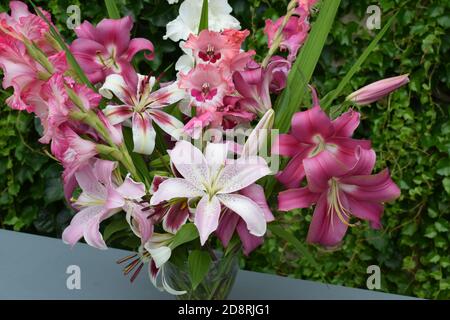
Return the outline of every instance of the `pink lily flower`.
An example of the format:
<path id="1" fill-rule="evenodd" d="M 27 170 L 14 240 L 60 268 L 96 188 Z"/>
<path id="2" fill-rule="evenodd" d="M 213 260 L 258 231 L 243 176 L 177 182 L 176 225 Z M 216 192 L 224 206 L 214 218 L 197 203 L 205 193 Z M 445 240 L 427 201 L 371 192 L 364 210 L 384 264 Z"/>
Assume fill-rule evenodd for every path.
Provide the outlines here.
<path id="1" fill-rule="evenodd" d="M 149 218 L 156 224 L 162 221 L 163 229 L 167 232 L 172 234 L 176 234 L 181 227 L 186 223 L 191 214 L 189 209 L 188 200 L 187 198 L 180 198 L 173 201 L 164 201 L 158 204 L 153 207 L 153 212 Z M 150 190 L 150 194 L 153 195 L 158 191 L 160 184 L 170 178 L 167 177 L 155 176 L 152 182 Z"/>
<path id="2" fill-rule="evenodd" d="M 305 176 L 306 168 L 311 171 L 311 175 L 314 176 L 316 170 L 322 166 L 335 170 L 334 174 L 340 175 L 346 172 L 349 168 L 353 167 L 356 161 L 355 153 L 355 149 L 359 146 L 366 149 L 370 149 L 371 145 L 370 141 L 353 139 L 351 137 L 354 131 L 359 125 L 360 114 L 352 110 L 348 111 L 332 121 L 320 107 L 317 96 L 313 88 L 313 107 L 308 110 L 294 114 L 292 119 L 291 132 L 288 134 L 280 134 L 272 146 L 272 153 L 287 156 L 292 158 L 282 172 L 278 173 L 277 179 L 287 187 L 297 187 Z"/>
<path id="3" fill-rule="evenodd" d="M 180 73 L 179 88 L 185 89 L 190 99 L 190 105 L 202 109 L 209 109 L 213 110 L 222 105 L 223 98 L 228 94 L 229 94 L 234 90 L 231 81 L 227 78 L 223 69 L 214 66 L 210 64 L 200 64 L 186 74 Z"/>
<path id="4" fill-rule="evenodd" d="M 222 243 L 224 247 L 227 247 L 235 231 L 237 232 L 241 240 L 243 247 L 243 253 L 247 256 L 255 249 L 263 243 L 263 237 L 253 235 L 248 230 L 245 221 L 237 214 L 230 209 L 224 208 L 221 214 L 218 227 L 215 233 Z M 239 191 L 238 193 L 254 201 L 263 211 L 266 222 L 270 222 L 274 220 L 274 218 L 265 198 L 264 189 L 259 185 L 253 184 Z"/>
<path id="5" fill-rule="evenodd" d="M 271 108 L 272 104 L 270 95 L 271 91 L 277 91 L 280 86 L 285 86 L 286 80 L 282 78 L 287 76 L 288 71 L 290 68 L 290 63 L 286 60 L 279 57 L 273 57 L 266 68 L 264 69 L 258 64 L 254 62 L 248 63 L 246 68 L 244 71 L 236 72 L 233 75 L 234 86 L 242 98 L 239 102 L 240 106 L 246 110 L 261 115 Z"/>
<path id="6" fill-rule="evenodd" d="M 131 60 L 137 52 L 144 50 L 152 52 L 144 56 L 149 60 L 152 60 L 154 48 L 152 43 L 148 40 L 143 38 L 135 38 L 130 40 L 130 34 L 133 24 L 131 17 L 128 16 L 118 20 L 110 19 L 104 19 L 95 27 L 87 21 L 84 21 L 75 31 L 78 37 L 70 46 L 71 51 L 84 71 L 87 75 L 90 81 L 94 83 L 103 82 L 108 75 L 113 74 L 120 74 L 125 78 L 133 76 L 134 70 L 131 64 Z"/>
<path id="7" fill-rule="evenodd" d="M 136 84 L 132 84 L 132 82 L 118 74 L 108 75 L 104 84 L 99 91 L 103 96 L 111 100 L 114 94 L 123 104 L 119 105 L 109 105 L 103 110 L 112 125 L 117 125 L 131 118 L 134 144 L 134 151 L 143 154 L 150 154 L 154 151 L 156 133 L 152 124 L 153 121 L 164 131 L 173 137 L 178 140 L 183 128 L 183 123 L 176 118 L 164 112 L 161 109 L 177 102 L 184 97 L 184 93 L 178 87 L 176 83 L 163 87 L 153 92 L 152 89 L 155 83 L 155 78 L 146 76 L 138 75 L 138 79 Z"/>
<path id="8" fill-rule="evenodd" d="M 346 99 L 355 103 L 359 105 L 365 105 L 370 104 L 381 99 L 386 96 L 393 91 L 408 83 L 409 79 L 408 74 L 404 74 L 406 75 L 402 75 L 381 80 L 375 82 L 363 87 L 349 95 Z"/>
<path id="9" fill-rule="evenodd" d="M 310 27 L 308 20 L 308 15 L 303 16 L 291 16 L 288 21 L 282 32 L 282 39 L 280 45 L 280 50 L 288 50 L 288 54 L 287 61 L 292 62 L 296 59 L 299 48 L 301 47 L 307 38 Z M 266 24 L 263 32 L 267 35 L 268 41 L 268 46 L 271 47 L 275 39 L 275 35 L 279 29 L 280 29 L 284 19 L 284 16 L 278 19 L 274 22 L 269 19 L 266 20 Z"/>
<path id="10" fill-rule="evenodd" d="M 147 219 L 147 215 L 142 209 L 143 207 L 138 203 L 145 194 L 145 188 L 143 184 L 135 182 L 128 175 L 123 183 L 119 185 L 112 175 L 117 163 L 105 160 L 95 159 L 75 173 L 76 180 L 83 191 L 73 205 L 81 210 L 75 215 L 70 224 L 64 231 L 62 237 L 64 242 L 73 246 L 77 242 L 83 237 L 89 245 L 101 249 L 108 249 L 99 230 L 100 223 L 104 220 L 119 212 L 123 209 L 127 211 L 127 220 L 131 221 L 130 215 L 135 221 L 131 225 L 133 231 L 139 236 L 144 243 L 150 238 L 153 231 L 153 227 Z M 137 226 L 138 231 L 134 230 Z"/>
<path id="11" fill-rule="evenodd" d="M 231 160 L 227 159 L 227 144 L 209 143 L 205 150 L 205 155 L 197 148 L 185 141 L 179 141 L 169 154 L 173 164 L 183 178 L 170 178 L 159 185 L 158 191 L 152 196 L 150 204 L 155 205 L 176 198 L 200 198 L 196 208 L 194 223 L 198 228 L 202 246 L 206 241 L 209 235 L 217 229 L 222 205 L 232 210 L 244 219 L 250 233 L 256 236 L 262 236 L 266 231 L 266 222 L 263 210 L 252 200 L 245 196 L 236 193 L 263 177 L 271 173 L 264 159 L 256 156 Z"/>
<path id="12" fill-rule="evenodd" d="M 355 165 L 342 175 L 338 176 L 329 175 L 325 167 L 311 175 L 307 174 L 308 187 L 296 188 L 281 192 L 278 197 L 280 211 L 287 211 L 297 208 L 306 208 L 316 203 L 316 205 L 307 238 L 308 243 L 317 243 L 327 246 L 334 246 L 342 240 L 349 226 L 355 226 L 350 221 L 352 216 L 370 222 L 372 228 L 378 229 L 382 226 L 380 220 L 384 209 L 383 202 L 394 200 L 400 196 L 400 190 L 391 179 L 387 169 L 377 174 L 371 175 L 375 162 L 376 157 L 374 151 L 370 149 L 364 149 L 359 147 L 356 151 L 357 161 Z"/>

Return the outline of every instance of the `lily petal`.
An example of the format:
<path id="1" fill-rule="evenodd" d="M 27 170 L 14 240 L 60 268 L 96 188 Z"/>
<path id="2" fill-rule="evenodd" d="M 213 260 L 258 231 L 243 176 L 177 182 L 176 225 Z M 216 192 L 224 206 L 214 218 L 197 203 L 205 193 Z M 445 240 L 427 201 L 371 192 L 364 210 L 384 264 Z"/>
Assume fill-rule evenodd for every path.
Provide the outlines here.
<path id="1" fill-rule="evenodd" d="M 145 113 L 134 113 L 132 120 L 132 126 L 134 147 L 133 151 L 138 153 L 150 155 L 154 151 L 156 133 L 152 125 L 151 120 L 148 114 L 144 112 Z"/>
<path id="2" fill-rule="evenodd" d="M 165 132 L 173 137 L 174 139 L 179 140 L 183 132 L 184 124 L 179 120 L 173 116 L 169 115 L 169 114 L 159 110 L 149 109 L 147 112 L 153 121 Z"/>
<path id="3" fill-rule="evenodd" d="M 247 227 L 251 234 L 258 236 L 262 236 L 265 234 L 267 226 L 263 210 L 252 200 L 242 195 L 236 194 L 218 194 L 217 197 L 223 205 L 230 209 L 240 216 L 246 223 Z"/>
<path id="4" fill-rule="evenodd" d="M 150 201 L 150 205 L 156 205 L 164 201 L 170 200 L 176 198 L 189 198 L 200 197 L 204 195 L 204 192 L 192 184 L 188 181 L 184 179 L 178 178 L 171 178 L 162 182 L 159 186 L 157 191 L 153 195 Z"/>
<path id="5" fill-rule="evenodd" d="M 226 165 L 220 174 L 216 181 L 216 185 L 219 189 L 218 193 L 223 194 L 235 192 L 244 188 L 252 184 L 261 178 L 271 173 L 271 172 L 266 162 L 263 158 L 256 156 L 252 156 L 245 158 L 240 158 Z"/>
<path id="6" fill-rule="evenodd" d="M 208 195 L 202 197 L 197 206 L 195 214 L 194 222 L 199 232 L 201 245 L 204 245 L 208 238 L 210 234 L 216 230 L 218 226 L 221 209 L 220 203 L 218 197 L 214 196 L 210 199 Z"/>
<path id="7" fill-rule="evenodd" d="M 290 189 L 279 193 L 278 198 L 278 210 L 283 211 L 289 211 L 294 209 L 303 208 L 307 208 L 318 201 L 320 194 L 316 193 L 313 193 L 306 187 L 302 188 Z"/>

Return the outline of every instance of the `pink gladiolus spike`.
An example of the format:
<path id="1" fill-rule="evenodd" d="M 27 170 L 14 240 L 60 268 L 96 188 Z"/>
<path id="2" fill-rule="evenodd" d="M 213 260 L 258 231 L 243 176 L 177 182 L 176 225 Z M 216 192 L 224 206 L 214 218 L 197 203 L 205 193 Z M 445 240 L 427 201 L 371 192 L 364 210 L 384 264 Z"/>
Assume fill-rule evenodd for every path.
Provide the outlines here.
<path id="1" fill-rule="evenodd" d="M 355 103 L 359 105 L 364 105 L 372 103 L 379 100 L 395 90 L 409 82 L 408 74 L 398 76 L 384 79 L 368 85 L 356 91 L 349 95 L 346 99 Z"/>

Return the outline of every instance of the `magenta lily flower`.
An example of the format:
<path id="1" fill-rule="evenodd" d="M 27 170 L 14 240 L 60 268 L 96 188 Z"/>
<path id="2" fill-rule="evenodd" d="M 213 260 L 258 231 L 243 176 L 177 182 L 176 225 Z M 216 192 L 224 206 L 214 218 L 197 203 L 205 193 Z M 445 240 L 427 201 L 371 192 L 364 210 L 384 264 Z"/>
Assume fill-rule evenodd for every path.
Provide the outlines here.
<path id="1" fill-rule="evenodd" d="M 253 113 L 262 115 L 266 113 L 267 110 L 271 109 L 272 105 L 270 93 L 277 90 L 277 87 L 285 85 L 285 80 L 282 76 L 287 76 L 287 72 L 283 75 L 284 70 L 290 70 L 290 63 L 286 60 L 279 57 L 273 57 L 266 68 L 262 68 L 259 64 L 252 62 L 248 63 L 246 69 L 243 71 L 233 73 L 233 79 L 234 85 L 241 97 L 239 104 L 242 108 Z"/>
<path id="2" fill-rule="evenodd" d="M 298 208 L 306 208 L 316 204 L 312 220 L 306 240 L 311 243 L 317 243 L 327 246 L 334 246 L 342 240 L 349 226 L 355 226 L 350 220 L 353 216 L 370 222 L 372 228 L 378 229 L 382 226 L 380 221 L 384 208 L 383 203 L 398 198 L 400 194 L 400 190 L 392 180 L 387 169 L 377 174 L 370 175 L 375 164 L 376 157 L 374 150 L 359 147 L 356 151 L 357 163 L 341 176 L 334 176 L 329 174 L 329 168 L 323 167 L 312 174 L 307 174 L 308 187 L 296 188 L 281 192 L 278 197 L 280 211 L 288 211 Z"/>
<path id="3" fill-rule="evenodd" d="M 346 99 L 355 103 L 359 105 L 364 105 L 372 103 L 379 100 L 387 95 L 393 91 L 408 83 L 409 81 L 408 74 L 406 74 L 377 81 L 362 88 L 356 91 L 349 95 Z"/>
<path id="4" fill-rule="evenodd" d="M 152 60 L 154 48 L 152 43 L 148 40 L 143 38 L 135 38 L 130 40 L 130 34 L 133 24 L 131 17 L 128 16 L 118 20 L 110 19 L 104 19 L 95 27 L 87 21 L 84 21 L 75 31 L 78 37 L 70 46 L 71 51 L 84 71 L 87 75 L 90 81 L 94 83 L 103 82 L 106 77 L 111 74 L 121 74 L 124 78 L 132 77 L 135 72 L 131 64 L 132 59 L 137 52 L 144 50 L 151 52 L 145 56 L 148 60 Z"/>
<path id="5" fill-rule="evenodd" d="M 235 231 L 237 232 L 241 240 L 244 254 L 248 256 L 251 252 L 263 243 L 263 237 L 253 235 L 247 229 L 245 221 L 237 214 L 228 208 L 224 208 L 221 214 L 218 227 L 215 233 L 222 243 L 224 247 L 227 247 Z M 237 192 L 240 194 L 247 197 L 255 202 L 263 211 L 266 222 L 270 222 L 274 220 L 274 218 L 265 198 L 264 189 L 259 185 L 253 184 Z"/>
<path id="6" fill-rule="evenodd" d="M 118 74 L 108 75 L 104 84 L 99 91 L 103 96 L 111 100 L 114 94 L 123 104 L 119 105 L 109 105 L 103 110 L 112 125 L 117 125 L 131 118 L 134 146 L 134 151 L 143 154 L 150 154 L 154 151 L 156 133 L 151 122 L 154 122 L 164 131 L 173 137 L 178 140 L 184 126 L 182 122 L 161 110 L 164 107 L 168 106 L 177 102 L 184 97 L 184 93 L 178 87 L 176 83 L 163 87 L 158 90 L 151 92 L 155 82 L 155 78 L 146 76 L 138 75 L 138 79 L 136 84 L 132 84 L 132 82 Z"/>
<path id="7" fill-rule="evenodd" d="M 134 182 L 128 175 L 123 183 L 119 185 L 112 175 L 118 163 L 105 160 L 95 159 L 75 173 L 76 180 L 82 190 L 82 192 L 73 205 L 81 211 L 75 215 L 70 224 L 64 231 L 62 237 L 64 242 L 73 246 L 77 242 L 83 237 L 89 245 L 101 249 L 108 249 L 99 230 L 100 223 L 104 220 L 119 212 L 123 209 L 127 211 L 127 219 L 130 223 L 132 229 L 139 236 L 144 244 L 150 238 L 153 231 L 153 227 L 147 218 L 147 214 L 142 210 L 143 206 L 139 203 L 145 194 L 145 188 L 143 184 Z M 133 217 L 134 221 L 130 222 Z"/>
<path id="8" fill-rule="evenodd" d="M 264 211 L 254 201 L 247 197 L 236 193 L 263 177 L 271 173 L 264 158 L 255 156 L 233 160 L 227 159 L 227 144 L 209 143 L 206 148 L 204 156 L 198 148 L 185 141 L 179 141 L 173 150 L 169 153 L 172 163 L 183 178 L 171 178 L 160 184 L 157 192 L 152 196 L 150 204 L 155 205 L 176 198 L 200 199 L 196 208 L 194 223 L 198 228 L 202 246 L 206 241 L 209 235 L 217 229 L 222 206 L 223 205 L 238 214 L 245 222 L 250 233 L 256 236 L 262 236 L 266 231 L 266 222 Z"/>
<path id="9" fill-rule="evenodd" d="M 313 89 L 313 107 L 308 110 L 294 114 L 292 119 L 291 132 L 288 134 L 280 134 L 272 146 L 272 153 L 287 156 L 292 158 L 287 165 L 284 170 L 277 175 L 278 180 L 288 187 L 297 187 L 305 176 L 306 167 L 311 171 L 311 175 L 314 176 L 317 169 L 320 165 L 337 171 L 332 173 L 338 175 L 344 174 L 347 170 L 355 165 L 356 160 L 355 151 L 358 146 L 367 149 L 371 147 L 370 141 L 353 139 L 351 137 L 354 131 L 359 125 L 360 114 L 352 110 L 348 111 L 332 121 L 319 106 L 317 95 Z M 328 165 L 331 163 L 337 163 L 337 165 Z"/>

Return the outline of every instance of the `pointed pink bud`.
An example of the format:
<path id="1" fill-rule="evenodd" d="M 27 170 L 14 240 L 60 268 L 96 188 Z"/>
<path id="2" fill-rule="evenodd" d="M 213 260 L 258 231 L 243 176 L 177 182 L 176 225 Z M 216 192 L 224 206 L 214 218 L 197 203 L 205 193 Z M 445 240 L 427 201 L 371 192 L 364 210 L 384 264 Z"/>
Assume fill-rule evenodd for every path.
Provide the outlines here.
<path id="1" fill-rule="evenodd" d="M 349 95 L 346 99 L 360 105 L 365 105 L 377 101 L 390 93 L 395 90 L 409 82 L 408 74 L 398 76 L 384 79 L 370 84 L 356 91 Z"/>

